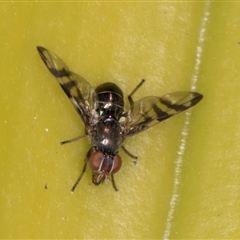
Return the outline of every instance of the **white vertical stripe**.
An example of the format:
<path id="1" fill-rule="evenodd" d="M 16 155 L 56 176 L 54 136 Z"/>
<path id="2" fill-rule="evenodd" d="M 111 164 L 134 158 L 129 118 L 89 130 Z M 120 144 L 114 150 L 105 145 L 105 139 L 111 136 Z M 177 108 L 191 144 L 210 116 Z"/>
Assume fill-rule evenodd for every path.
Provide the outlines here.
<path id="1" fill-rule="evenodd" d="M 178 152 L 178 156 L 176 160 L 175 172 L 174 177 L 174 183 L 172 195 L 170 202 L 170 205 L 168 214 L 166 222 L 165 230 L 163 235 L 163 239 L 165 240 L 169 239 L 171 232 L 172 220 L 174 216 L 175 209 L 177 205 L 178 201 L 179 193 L 179 184 L 181 181 L 183 158 L 185 151 L 185 147 L 189 130 L 189 126 L 191 114 L 191 110 L 186 113 L 186 117 L 185 121 L 181 135 L 181 140 Z M 196 56 L 195 58 L 196 60 L 193 73 L 191 80 L 191 91 L 194 91 L 196 88 L 197 79 L 199 74 L 199 68 L 201 63 L 203 44 L 205 40 L 205 36 L 206 28 L 208 20 L 210 5 L 210 1 L 207 1 L 205 6 L 203 20 L 202 18 L 199 34 L 198 41 L 196 49 Z"/>

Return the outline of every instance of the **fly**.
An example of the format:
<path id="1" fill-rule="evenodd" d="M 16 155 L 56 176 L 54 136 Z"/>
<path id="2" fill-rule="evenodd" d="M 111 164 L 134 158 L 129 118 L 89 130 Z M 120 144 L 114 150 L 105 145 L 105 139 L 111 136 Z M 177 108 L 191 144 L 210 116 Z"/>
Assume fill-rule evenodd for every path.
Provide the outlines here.
<path id="1" fill-rule="evenodd" d="M 80 181 L 86 170 L 88 164 L 92 171 L 92 181 L 96 186 L 105 181 L 106 183 L 110 177 L 114 189 L 118 191 L 114 179 L 114 175 L 121 168 L 122 162 L 121 158 L 118 153 L 121 148 L 132 158 L 137 159 L 137 157 L 132 154 L 124 147 L 123 143 L 125 139 L 141 132 L 177 114 L 194 106 L 203 98 L 202 94 L 195 92 L 176 92 L 167 94 L 162 97 L 154 96 L 148 96 L 137 101 L 133 101 L 132 95 L 141 87 L 145 80 L 142 80 L 128 96 L 128 100 L 130 104 L 130 109 L 124 112 L 124 103 L 123 92 L 116 84 L 109 82 L 101 84 L 94 90 L 90 84 L 83 78 L 75 73 L 71 72 L 66 64 L 56 55 L 43 47 L 38 46 L 37 49 L 43 62 L 51 73 L 56 79 L 80 116 L 85 126 L 85 134 L 60 143 L 62 144 L 69 143 L 77 140 L 88 135 L 92 146 L 87 153 L 82 171 L 79 177 L 71 189 L 72 193 Z"/>

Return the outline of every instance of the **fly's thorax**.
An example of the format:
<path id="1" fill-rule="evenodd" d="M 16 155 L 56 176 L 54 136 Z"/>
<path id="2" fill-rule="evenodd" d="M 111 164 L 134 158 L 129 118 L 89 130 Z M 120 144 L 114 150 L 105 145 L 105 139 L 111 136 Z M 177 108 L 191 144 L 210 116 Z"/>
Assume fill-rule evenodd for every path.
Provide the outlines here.
<path id="1" fill-rule="evenodd" d="M 122 133 L 122 129 L 118 121 L 114 118 L 110 116 L 109 116 L 105 118 L 101 118 L 98 123 L 94 126 L 93 130 L 91 133 L 90 137 L 92 144 L 96 150 L 98 150 L 104 153 L 109 154 L 115 155 L 118 151 L 121 146 L 124 139 Z"/>
<path id="2" fill-rule="evenodd" d="M 109 82 L 102 84 L 96 88 L 97 100 L 97 109 L 99 113 L 100 116 L 112 115 L 116 118 L 118 119 L 123 112 L 125 110 L 123 109 L 124 105 L 123 94 L 121 90 L 116 84 Z"/>

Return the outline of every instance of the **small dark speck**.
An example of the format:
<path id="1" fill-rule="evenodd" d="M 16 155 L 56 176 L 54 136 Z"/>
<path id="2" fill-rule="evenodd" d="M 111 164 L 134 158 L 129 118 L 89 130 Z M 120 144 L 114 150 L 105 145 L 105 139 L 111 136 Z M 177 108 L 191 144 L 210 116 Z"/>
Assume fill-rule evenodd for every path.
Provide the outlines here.
<path id="1" fill-rule="evenodd" d="M 46 183 L 44 188 L 47 189 L 48 189 L 47 185 Z"/>
<path id="2" fill-rule="evenodd" d="M 240 41 L 238 41 L 238 44 L 240 44 Z"/>

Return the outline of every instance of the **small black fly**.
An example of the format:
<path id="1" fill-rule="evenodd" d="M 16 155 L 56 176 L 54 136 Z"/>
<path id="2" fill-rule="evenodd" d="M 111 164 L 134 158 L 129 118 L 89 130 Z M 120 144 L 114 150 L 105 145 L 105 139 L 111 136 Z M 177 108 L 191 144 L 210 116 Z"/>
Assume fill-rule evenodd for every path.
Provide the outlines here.
<path id="1" fill-rule="evenodd" d="M 114 175 L 121 167 L 122 162 L 121 158 L 118 154 L 120 147 L 132 158 L 137 159 L 137 157 L 130 153 L 123 145 L 124 140 L 129 137 L 139 133 L 149 128 L 158 123 L 194 106 L 203 98 L 202 94 L 195 92 L 176 92 L 167 94 L 162 97 L 153 96 L 149 96 L 134 102 L 132 96 L 144 82 L 143 79 L 130 94 L 128 100 L 130 104 L 130 109 L 124 112 L 124 105 L 123 94 L 120 88 L 115 84 L 110 82 L 104 83 L 99 86 L 94 90 L 90 84 L 83 78 L 75 73 L 71 72 L 66 64 L 57 56 L 43 47 L 38 46 L 37 49 L 45 65 L 58 82 L 72 103 L 85 125 L 85 134 L 60 143 L 62 144 L 69 143 L 77 140 L 85 136 L 89 136 L 92 146 L 87 153 L 82 171 L 79 177 L 71 190 L 74 191 L 86 170 L 88 164 L 92 171 L 92 182 L 96 185 L 107 181 L 111 177 L 113 187 L 117 192 L 117 188 L 114 179 Z"/>

